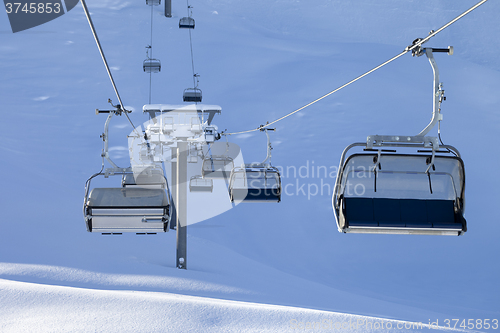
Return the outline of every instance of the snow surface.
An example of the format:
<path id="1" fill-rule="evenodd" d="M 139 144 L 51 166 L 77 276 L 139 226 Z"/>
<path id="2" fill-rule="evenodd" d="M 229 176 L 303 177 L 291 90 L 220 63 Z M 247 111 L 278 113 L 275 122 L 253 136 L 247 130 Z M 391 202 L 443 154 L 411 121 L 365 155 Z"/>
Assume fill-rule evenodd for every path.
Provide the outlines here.
<path id="1" fill-rule="evenodd" d="M 86 233 L 82 215 L 83 188 L 87 177 L 100 169 L 101 135 L 105 117 L 94 115 L 95 108 L 107 109 L 107 98 L 116 100 L 81 7 L 47 24 L 12 35 L 6 14 L 0 14 L 0 102 L 2 107 L 1 158 L 2 184 L 0 230 L 0 332 L 63 331 L 142 332 L 240 332 L 326 331 L 306 328 L 306 322 L 353 322 L 367 317 L 444 324 L 444 319 L 500 319 L 498 215 L 499 161 L 496 137 L 500 130 L 499 1 L 488 2 L 428 42 L 431 47 L 455 46 L 454 56 L 435 55 L 448 100 L 443 104 L 442 140 L 459 148 L 466 166 L 466 215 L 469 231 L 462 237 L 379 235 L 345 235 L 337 232 L 331 205 L 331 191 L 340 154 L 349 143 L 362 141 L 370 134 L 417 134 L 429 121 L 432 108 L 432 71 L 426 59 L 407 55 L 353 85 L 277 124 L 273 136 L 273 164 L 285 168 L 283 186 L 290 185 L 280 204 L 244 204 L 213 218 L 188 228 L 188 271 L 175 269 L 175 232 L 153 236 L 104 236 Z M 206 104 L 222 105 L 222 114 L 213 119 L 220 129 L 247 130 L 291 112 L 401 52 L 414 39 L 428 34 L 476 3 L 470 0 L 292 1 L 191 0 L 196 26 L 193 35 L 195 64 Z M 150 12 L 142 1 L 88 0 L 88 6 L 125 105 L 135 110 L 130 117 L 137 126 L 148 119 L 140 112 L 148 100 L 149 76 L 141 71 L 149 36 Z M 153 103 L 177 104 L 192 81 L 188 33 L 178 28 L 178 19 L 187 13 L 184 3 L 173 2 L 173 19 L 163 18 L 161 7 L 155 7 L 154 56 L 162 60 L 162 72 L 153 77 Z M 128 166 L 127 138 L 131 128 L 122 116 L 111 123 L 110 153 L 117 164 Z M 264 159 L 266 136 L 252 133 L 230 138 L 241 147 L 247 161 Z M 328 174 L 317 175 L 319 166 L 327 167 Z M 293 320 L 304 323 L 303 329 L 290 325 Z M 350 331 L 370 331 L 365 326 Z"/>

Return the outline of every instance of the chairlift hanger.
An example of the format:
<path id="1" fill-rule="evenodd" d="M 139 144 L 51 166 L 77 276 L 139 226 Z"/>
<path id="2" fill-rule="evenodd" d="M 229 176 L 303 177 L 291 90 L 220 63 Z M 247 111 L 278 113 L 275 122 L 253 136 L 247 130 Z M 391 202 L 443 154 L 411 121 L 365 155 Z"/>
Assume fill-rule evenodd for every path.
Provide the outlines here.
<path id="1" fill-rule="evenodd" d="M 184 102 L 188 102 L 201 103 L 202 101 L 202 93 L 201 89 L 198 88 L 199 84 L 199 79 L 200 75 L 198 73 L 194 73 L 193 75 L 193 88 L 186 88 L 183 92 L 183 100 Z M 194 63 L 192 63 L 193 71 L 194 72 Z"/>
<path id="2" fill-rule="evenodd" d="M 274 128 L 266 128 L 261 124 L 261 131 L 266 133 L 267 139 L 267 154 L 265 160 L 260 163 L 245 164 L 232 170 L 229 183 L 229 193 L 231 202 L 235 201 L 248 202 L 280 202 L 282 189 L 281 186 L 281 178 L 278 169 L 271 165 L 272 147 L 268 131 L 274 131 Z"/>
<path id="3" fill-rule="evenodd" d="M 199 74 L 195 72 L 194 59 L 192 38 L 191 31 L 195 26 L 195 21 L 192 17 L 192 6 L 190 6 L 188 0 L 187 4 L 188 16 L 186 17 L 182 17 L 179 21 L 179 28 L 188 29 L 189 33 L 189 37 L 191 58 L 191 63 L 193 78 L 193 88 L 188 88 L 184 90 L 183 95 L 183 101 L 186 102 L 202 103 L 202 91 L 198 88 L 199 84 Z"/>
<path id="4" fill-rule="evenodd" d="M 113 167 L 118 168 L 118 166 L 110 159 L 108 150 L 109 144 L 108 137 L 109 129 L 109 125 L 111 120 L 114 115 L 120 115 L 124 112 L 126 114 L 132 112 L 128 110 L 124 110 L 120 104 L 113 105 L 111 99 L 108 99 L 108 103 L 112 105 L 116 109 L 112 110 L 102 110 L 96 109 L 96 114 L 108 114 L 108 116 L 105 123 L 104 130 L 100 137 L 102 138 L 103 142 L 103 150 L 101 156 L 107 160 Z"/>
<path id="5" fill-rule="evenodd" d="M 179 21 L 179 28 L 184 29 L 194 29 L 195 27 L 195 21 L 192 17 L 192 9 L 193 7 L 188 4 L 190 3 L 187 3 L 187 7 L 188 15 L 187 17 L 182 17 Z"/>
<path id="6" fill-rule="evenodd" d="M 151 53 L 152 55 L 152 48 L 149 44 L 146 48 L 147 57 L 143 62 L 143 71 L 147 73 L 157 73 L 161 71 L 161 61 L 150 56 Z"/>
<path id="7" fill-rule="evenodd" d="M 116 105 L 114 110 L 96 110 L 96 114 L 101 113 L 109 113 L 101 137 L 103 141 L 103 150 L 101 154 L 103 161 L 103 169 L 89 178 L 86 182 L 83 211 L 88 232 L 99 232 L 105 234 L 120 234 L 124 232 L 134 232 L 140 234 L 147 234 L 168 231 L 168 226 L 170 222 L 170 199 L 168 195 L 168 183 L 161 170 L 149 168 L 138 175 L 131 167 L 125 168 L 118 167 L 111 159 L 108 152 L 109 134 L 109 124 L 114 114 L 119 114 L 120 106 Z M 91 180 L 99 176 L 106 178 L 116 175 L 122 176 L 122 183 L 120 187 L 93 188 L 91 192 Z M 105 158 L 112 166 L 103 171 Z"/>
<path id="8" fill-rule="evenodd" d="M 424 136 L 437 124 L 442 120 L 441 103 L 445 100 L 442 85 L 439 81 L 439 72 L 432 52 L 453 53 L 453 48 L 437 49 L 416 47 L 413 52 L 414 56 L 426 55 L 433 69 L 434 76 L 433 95 L 433 112 L 431 121 L 421 132 L 414 136 L 374 135 L 368 136 L 365 143 L 355 143 L 348 146 L 342 154 L 332 201 L 339 231 L 349 233 L 414 234 L 437 235 L 460 235 L 467 231 L 466 221 L 463 216 L 465 196 L 465 174 L 463 162 L 457 149 L 452 146 L 442 144 L 437 137 Z M 346 156 L 353 147 L 363 147 L 363 151 Z M 413 154 L 400 152 L 417 149 Z M 446 156 L 448 152 L 453 152 L 454 156 Z"/>
<path id="9" fill-rule="evenodd" d="M 103 150 L 101 154 L 103 161 L 102 170 L 92 176 L 86 181 L 83 211 L 88 232 L 99 232 L 105 234 L 120 234 L 124 232 L 134 232 L 138 234 L 148 234 L 168 231 L 170 220 L 170 201 L 168 183 L 161 170 L 149 167 L 139 173 L 130 168 L 121 168 L 111 160 L 108 149 L 109 141 L 109 125 L 113 115 L 120 114 L 124 111 L 120 105 L 113 105 L 109 99 L 108 102 L 116 109 L 112 110 L 96 110 L 96 114 L 108 113 L 102 136 L 103 142 Z M 121 187 L 91 188 L 91 180 L 102 175 L 105 179 L 119 174 L 122 178 Z M 104 170 L 104 159 L 106 159 L 112 167 Z"/>

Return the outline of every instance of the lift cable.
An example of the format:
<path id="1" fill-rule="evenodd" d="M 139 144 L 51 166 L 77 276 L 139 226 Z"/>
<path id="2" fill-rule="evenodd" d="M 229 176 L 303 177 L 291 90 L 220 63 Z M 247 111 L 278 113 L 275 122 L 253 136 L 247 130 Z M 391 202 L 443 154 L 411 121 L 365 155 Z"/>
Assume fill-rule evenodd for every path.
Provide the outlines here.
<path id="1" fill-rule="evenodd" d="M 355 82 L 360 79 L 370 74 L 393 61 L 405 54 L 411 51 L 413 54 L 425 43 L 440 32 L 448 27 L 466 15 L 474 10 L 478 7 L 486 2 L 488 0 L 482 0 L 475 5 L 464 12 L 437 30 L 432 30 L 427 37 L 420 39 L 420 38 L 413 41 L 412 45 L 407 46 L 404 51 L 367 72 L 359 76 L 345 84 L 330 92 L 299 108 L 294 111 L 289 113 L 282 117 L 271 122 L 266 123 L 265 125 L 261 125 L 257 128 L 249 130 L 237 132 L 227 133 L 220 133 L 223 135 L 233 135 L 259 131 L 292 115 L 308 107 L 333 94 Z"/>
<path id="2" fill-rule="evenodd" d="M 89 13 L 85 0 L 81 0 L 82 6 L 86 16 L 98 48 L 106 69 L 119 102 L 119 105 L 117 105 L 117 111 L 120 116 L 123 112 L 136 132 L 136 128 L 132 122 L 128 115 L 131 111 L 125 109 L 117 88 L 102 48 L 94 26 Z"/>

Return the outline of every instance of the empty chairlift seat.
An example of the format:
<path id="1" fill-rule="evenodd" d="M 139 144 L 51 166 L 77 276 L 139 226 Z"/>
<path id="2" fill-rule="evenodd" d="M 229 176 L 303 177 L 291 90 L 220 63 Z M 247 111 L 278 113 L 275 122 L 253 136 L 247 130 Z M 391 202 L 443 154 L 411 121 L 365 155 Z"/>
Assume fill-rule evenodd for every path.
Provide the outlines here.
<path id="1" fill-rule="evenodd" d="M 166 232 L 168 230 L 169 214 L 169 201 L 164 190 L 158 189 L 130 188 L 95 188 L 91 191 L 85 206 L 85 210 L 88 230 L 91 232 L 110 233 L 121 233 L 125 232 L 148 233 Z"/>
<path id="2" fill-rule="evenodd" d="M 467 231 L 466 222 L 463 216 L 465 178 L 463 161 L 459 157 L 435 155 L 434 166 L 430 165 L 431 154 L 410 155 L 394 154 L 380 154 L 361 153 L 352 155 L 347 159 L 339 173 L 336 192 L 333 197 L 339 230 L 344 232 L 365 233 L 416 234 L 459 235 Z"/>
<path id="3" fill-rule="evenodd" d="M 184 17 L 179 20 L 179 28 L 190 29 L 194 29 L 195 27 L 195 21 L 193 18 L 189 17 Z"/>
<path id="4" fill-rule="evenodd" d="M 170 219 L 170 200 L 167 195 L 168 184 L 161 170 L 152 168 L 144 168 L 144 170 L 128 171 L 122 171 L 112 170 L 112 173 L 99 173 L 94 175 L 87 181 L 85 189 L 84 216 L 88 232 L 97 232 L 105 234 L 119 234 L 124 232 L 147 233 L 167 232 Z M 104 188 L 94 188 L 89 193 L 91 181 L 96 176 L 107 176 L 110 175 L 122 175 L 122 187 Z"/>
<path id="5" fill-rule="evenodd" d="M 208 156 L 204 158 L 202 165 L 202 178 L 229 178 L 234 165 L 233 159 L 227 156 Z"/>
<path id="6" fill-rule="evenodd" d="M 280 202 L 281 198 L 281 181 L 278 169 L 267 165 L 263 165 L 259 164 L 255 165 L 251 164 L 236 168 L 232 171 L 229 184 L 230 198 L 232 202 L 236 201 L 249 202 Z"/>
<path id="7" fill-rule="evenodd" d="M 200 89 L 196 88 L 188 88 L 184 90 L 183 95 L 183 101 L 186 102 L 201 102 L 202 100 L 202 92 Z"/>
<path id="8" fill-rule="evenodd" d="M 189 188 L 191 192 L 212 192 L 213 190 L 213 180 L 208 178 L 203 178 L 200 176 L 192 176 L 190 180 Z"/>
<path id="9" fill-rule="evenodd" d="M 150 58 L 143 60 L 143 68 L 144 72 L 149 73 L 157 73 L 161 71 L 161 64 L 160 60 L 151 58 Z"/>

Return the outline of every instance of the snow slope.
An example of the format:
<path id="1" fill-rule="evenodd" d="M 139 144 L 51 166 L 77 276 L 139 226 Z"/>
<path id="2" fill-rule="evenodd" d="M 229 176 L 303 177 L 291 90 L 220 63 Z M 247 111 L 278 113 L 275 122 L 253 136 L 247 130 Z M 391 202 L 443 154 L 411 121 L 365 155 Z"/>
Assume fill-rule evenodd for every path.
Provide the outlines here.
<path id="1" fill-rule="evenodd" d="M 3 311 L 1 326 L 3 332 L 22 331 L 52 332 L 56 331 L 79 332 L 111 332 L 115 331 L 142 332 L 266 332 L 301 331 L 330 331 L 335 329 L 347 332 L 393 330 L 404 332 L 418 332 L 424 329 L 438 329 L 436 323 L 427 324 L 406 322 L 292 307 L 224 300 L 167 293 L 130 291 L 117 291 L 33 284 L 4 280 L 0 280 L 2 290 L 1 301 L 9 301 L 20 297 L 24 303 L 16 303 Z"/>
<path id="2" fill-rule="evenodd" d="M 289 189 L 280 204 L 241 205 L 221 215 L 188 228 L 188 271 L 175 269 L 175 232 L 162 235 L 109 237 L 86 233 L 81 211 L 84 181 L 100 168 L 101 134 L 105 118 L 94 114 L 94 108 L 107 108 L 107 98 L 116 100 L 81 8 L 39 27 L 12 35 L 5 13 L 0 15 L 0 101 L 2 108 L 1 152 L 2 192 L 0 198 L 0 331 L 73 331 L 76 327 L 84 331 L 286 331 L 294 317 L 300 322 L 357 320 L 356 315 L 428 323 L 453 318 L 500 319 L 498 218 L 495 209 L 500 198 L 496 136 L 500 129 L 498 88 L 500 84 L 498 1 L 490 1 L 428 42 L 429 47 L 455 46 L 454 56 L 436 55 L 448 99 L 443 106 L 443 141 L 460 149 L 467 171 L 466 210 L 469 231 L 462 237 L 344 235 L 337 232 L 331 206 L 331 192 L 340 153 L 351 142 L 362 141 L 370 134 L 417 134 L 430 120 L 432 71 L 426 59 L 407 55 L 353 85 L 278 124 L 273 138 L 273 164 L 284 168 L 283 183 Z M 228 0 L 192 1 L 196 28 L 193 32 L 195 64 L 206 104 L 221 104 L 223 113 L 214 120 L 221 130 L 243 131 L 275 119 L 307 103 L 401 52 L 414 39 L 426 35 L 474 4 L 471 0 L 409 1 L 294 1 L 286 0 L 241 2 Z M 137 111 L 130 116 L 136 125 L 148 120 L 139 112 L 148 99 L 149 78 L 140 68 L 149 39 L 149 11 L 142 1 L 87 1 L 96 27 L 125 104 Z M 153 103 L 180 104 L 183 89 L 191 85 L 188 33 L 177 28 L 177 20 L 186 14 L 184 3 L 173 2 L 173 19 L 163 18 L 160 8 L 155 8 L 154 55 L 162 60 L 162 72 L 153 77 Z M 111 154 L 116 163 L 128 165 L 126 136 L 131 130 L 125 118 L 112 121 Z M 231 137 L 249 160 L 263 160 L 266 139 L 261 133 Z M 329 173 L 318 175 L 318 166 L 326 167 Z"/>

